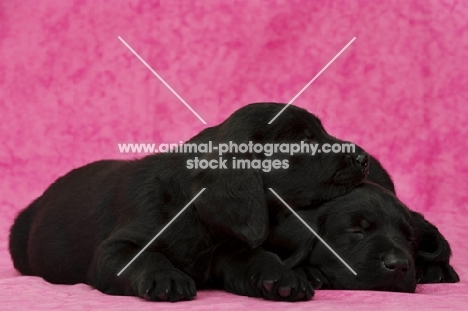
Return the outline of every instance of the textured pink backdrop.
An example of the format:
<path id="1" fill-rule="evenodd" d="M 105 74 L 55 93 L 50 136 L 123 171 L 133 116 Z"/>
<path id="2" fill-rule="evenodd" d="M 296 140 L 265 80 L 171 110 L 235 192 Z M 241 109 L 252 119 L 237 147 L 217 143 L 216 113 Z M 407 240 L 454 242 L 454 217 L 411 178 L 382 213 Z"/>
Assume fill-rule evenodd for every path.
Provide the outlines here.
<path id="1" fill-rule="evenodd" d="M 0 1 L 0 296 L 4 295 L 9 306 L 44 308 L 102 308 L 114 302 L 113 309 L 148 308 L 152 306 L 133 298 L 118 298 L 101 295 L 85 286 L 52 286 L 37 278 L 16 277 L 7 252 L 7 232 L 15 214 L 41 193 L 57 177 L 74 168 L 99 159 L 129 157 L 118 153 L 117 142 L 175 142 L 188 139 L 205 127 L 116 37 L 121 36 L 211 125 L 217 124 L 243 105 L 258 101 L 288 102 L 343 46 L 356 36 L 354 42 L 294 103 L 320 115 L 328 131 L 341 138 L 355 141 L 380 159 L 394 177 L 399 197 L 411 207 L 426 214 L 448 238 L 454 249 L 454 263 L 462 278 L 461 284 L 421 286 L 417 295 L 363 292 L 318 291 L 315 301 L 301 304 L 277 304 L 216 292 L 204 292 L 194 303 L 166 305 L 167 308 L 232 309 L 251 307 L 270 308 L 348 307 L 363 310 L 378 302 L 386 309 L 421 306 L 421 302 L 433 307 L 452 306 L 459 308 L 468 301 L 461 293 L 468 288 L 465 281 L 468 271 L 464 241 L 468 232 L 465 215 L 468 211 L 467 173 L 468 95 L 468 2 L 424 0 L 378 1 L 124 1 Z"/>

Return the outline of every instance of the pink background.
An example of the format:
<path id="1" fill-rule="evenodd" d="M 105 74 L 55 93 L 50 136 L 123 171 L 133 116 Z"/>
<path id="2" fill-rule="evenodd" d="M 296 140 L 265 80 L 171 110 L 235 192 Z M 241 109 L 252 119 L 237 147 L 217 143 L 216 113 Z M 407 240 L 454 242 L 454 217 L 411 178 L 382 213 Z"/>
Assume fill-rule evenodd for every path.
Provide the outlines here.
<path id="1" fill-rule="evenodd" d="M 328 131 L 338 137 L 356 142 L 380 159 L 393 176 L 399 197 L 412 208 L 423 212 L 451 242 L 454 254 L 453 262 L 462 279 L 459 284 L 419 286 L 417 294 L 340 291 L 318 291 L 313 301 L 296 304 L 274 303 L 215 291 L 202 292 L 194 303 L 164 304 L 166 309 L 189 308 L 205 310 L 261 308 L 299 310 L 309 308 L 328 308 L 373 309 L 377 301 L 384 309 L 453 307 L 460 309 L 466 302 L 468 268 L 465 246 L 466 234 L 468 151 L 468 2 L 423 0 L 370 1 L 69 1 L 0 1 L 0 296 L 8 308 L 79 309 L 83 308 L 148 309 L 156 307 L 137 298 L 105 296 L 85 285 L 67 286 L 51 285 L 38 278 L 19 277 L 12 267 L 7 250 L 8 230 L 17 212 L 42 193 L 51 182 L 73 168 L 104 158 L 130 158 L 118 153 L 117 142 L 177 142 L 188 139 L 206 127 L 116 38 L 120 36 L 136 51 L 212 126 L 220 122 L 244 104 L 260 101 L 288 102 L 355 36 L 355 42 L 294 102 L 321 117 Z"/>

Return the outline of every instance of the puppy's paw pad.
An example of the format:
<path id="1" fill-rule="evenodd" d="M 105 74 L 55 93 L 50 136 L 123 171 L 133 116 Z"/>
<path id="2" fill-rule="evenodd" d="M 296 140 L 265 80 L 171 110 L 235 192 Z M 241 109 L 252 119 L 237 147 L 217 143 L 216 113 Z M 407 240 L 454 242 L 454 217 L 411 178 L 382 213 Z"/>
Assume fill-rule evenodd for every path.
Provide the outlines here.
<path id="1" fill-rule="evenodd" d="M 289 297 L 291 294 L 292 288 L 290 287 L 279 287 L 278 290 L 278 294 L 282 297 Z"/>
<path id="2" fill-rule="evenodd" d="M 157 294 L 156 296 L 158 300 L 163 301 L 167 301 L 169 298 L 168 294 L 169 290 L 167 290 L 167 292 Z"/>
<path id="3" fill-rule="evenodd" d="M 271 292 L 273 288 L 275 281 L 271 280 L 265 280 L 267 281 L 263 281 L 263 287 L 269 292 Z"/>
<path id="4" fill-rule="evenodd" d="M 288 269 L 282 272 L 276 272 L 278 271 L 262 273 L 257 276 L 252 278 L 253 285 L 262 292 L 262 296 L 267 299 L 272 300 L 293 301 L 308 300 L 312 298 L 314 291 L 312 284 L 293 271 Z"/>
<path id="5" fill-rule="evenodd" d="M 138 296 L 151 301 L 172 301 L 172 302 L 184 300 L 192 300 L 196 295 L 196 289 L 195 282 L 183 272 L 176 269 L 168 269 L 166 270 L 160 270 L 149 276 L 147 275 L 140 278 L 138 285 Z"/>

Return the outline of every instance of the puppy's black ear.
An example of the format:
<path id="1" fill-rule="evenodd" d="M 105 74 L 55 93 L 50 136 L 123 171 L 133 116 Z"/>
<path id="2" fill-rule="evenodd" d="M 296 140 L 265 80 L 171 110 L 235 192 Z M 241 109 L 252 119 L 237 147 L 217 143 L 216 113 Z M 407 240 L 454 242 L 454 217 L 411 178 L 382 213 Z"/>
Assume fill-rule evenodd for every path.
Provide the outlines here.
<path id="1" fill-rule="evenodd" d="M 202 188 L 207 188 L 194 203 L 201 220 L 211 227 L 235 237 L 247 243 L 252 248 L 259 246 L 264 242 L 268 234 L 268 212 L 266 203 L 261 171 L 256 169 L 247 169 L 233 168 L 233 162 L 237 164 L 238 156 L 235 160 L 233 155 L 227 155 L 222 157 L 226 162 L 226 168 L 211 169 L 195 172 L 192 187 L 192 193 L 196 194 Z M 253 161 L 252 156 L 243 156 L 243 160 Z M 213 158 L 213 155 L 209 155 L 205 158 L 209 160 Z"/>
<path id="2" fill-rule="evenodd" d="M 429 222 L 419 213 L 411 211 L 412 221 L 412 226 L 415 230 L 415 236 L 417 244 L 417 256 L 426 262 L 436 263 L 437 262 L 444 262 L 448 261 L 451 255 L 451 250 L 449 245 L 445 238 L 442 236 L 437 228 Z"/>
<path id="3" fill-rule="evenodd" d="M 387 189 L 393 193 L 395 194 L 395 189 L 394 184 L 389 174 L 384 168 L 380 162 L 374 157 L 370 155 L 369 168 L 369 173 L 367 177 L 366 176 L 366 180 L 377 184 Z"/>
<path id="4" fill-rule="evenodd" d="M 419 213 L 411 211 L 412 225 L 415 230 L 415 240 L 417 247 L 415 262 L 418 281 L 418 283 L 430 283 L 453 282 L 459 282 L 459 277 L 452 267 L 450 266 L 449 261 L 451 254 L 451 250 L 449 244 L 436 227 L 429 222 Z"/>
<path id="5" fill-rule="evenodd" d="M 293 268 L 306 263 L 309 258 L 314 246 L 314 239 L 306 227 L 301 224 L 299 220 L 293 214 L 288 214 L 284 215 L 279 215 L 276 225 L 270 227 L 267 241 L 263 245 L 264 248 L 276 254 L 282 259 L 285 266 L 289 268 Z M 298 212 L 303 217 L 304 213 Z"/>

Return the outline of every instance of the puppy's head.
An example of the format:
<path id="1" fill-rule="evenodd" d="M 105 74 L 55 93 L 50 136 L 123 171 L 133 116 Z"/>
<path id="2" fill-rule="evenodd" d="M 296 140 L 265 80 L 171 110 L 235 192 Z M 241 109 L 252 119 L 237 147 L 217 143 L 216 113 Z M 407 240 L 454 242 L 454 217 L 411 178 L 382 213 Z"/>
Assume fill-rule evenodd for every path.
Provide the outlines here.
<path id="1" fill-rule="evenodd" d="M 189 142 L 200 142 L 212 140 L 215 145 L 232 143 L 241 144 L 255 143 L 275 145 L 279 148 L 270 155 L 265 153 L 230 151 L 222 155 L 222 159 L 227 161 L 227 169 L 201 170 L 194 173 L 194 194 L 202 187 L 207 188 L 203 195 L 194 203 L 203 221 L 247 242 L 253 247 L 261 244 L 266 238 L 268 231 L 268 219 L 267 202 L 275 199 L 267 189 L 272 188 L 294 208 L 299 208 L 329 200 L 346 193 L 363 181 L 368 171 L 369 157 L 362 149 L 356 146 L 354 152 L 336 153 L 317 152 L 314 156 L 305 150 L 292 155 L 281 150 L 278 146 L 289 144 L 312 144 L 327 145 L 329 151 L 333 146 L 340 147 L 348 142 L 341 141 L 331 136 L 326 132 L 318 118 L 305 110 L 294 106 L 289 106 L 272 124 L 268 124 L 285 106 L 284 104 L 268 103 L 259 103 L 246 106 L 236 111 L 224 122 L 218 126 L 207 129 L 195 137 Z M 207 154 L 202 157 L 208 160 L 219 159 L 218 154 Z M 249 162 L 250 168 L 239 165 L 239 160 Z M 265 170 L 265 164 L 277 162 L 277 165 Z"/>
<path id="2" fill-rule="evenodd" d="M 327 201 L 344 194 L 363 181 L 369 170 L 369 156 L 360 147 L 349 142 L 340 140 L 327 133 L 319 119 L 314 115 L 299 107 L 290 106 L 271 124 L 267 124 L 285 106 L 281 104 L 257 104 L 263 111 L 261 116 L 256 116 L 250 123 L 257 124 L 253 131 L 257 130 L 255 136 L 260 140 L 267 143 L 288 144 L 306 145 L 310 146 L 307 152 L 302 152 L 292 155 L 278 153 L 271 157 L 283 160 L 287 160 L 289 165 L 288 169 L 277 169 L 267 173 L 263 173 L 264 184 L 272 188 L 281 195 L 284 200 L 293 207 L 298 208 Z M 247 119 L 244 115 L 242 119 Z"/>
<path id="3" fill-rule="evenodd" d="M 355 275 L 341 262 L 292 215 L 272 229 L 266 245 L 282 256 L 289 267 L 300 267 L 311 282 L 321 283 L 322 288 L 345 289 L 380 290 L 404 292 L 414 292 L 417 282 L 456 282 L 459 278 L 449 264 L 450 250 L 447 242 L 438 231 L 419 214 L 412 212 L 391 193 L 377 185 L 366 183 L 356 188 L 346 195 L 324 204 L 316 210 L 303 211 L 299 213 L 323 239 L 358 274 Z"/>

